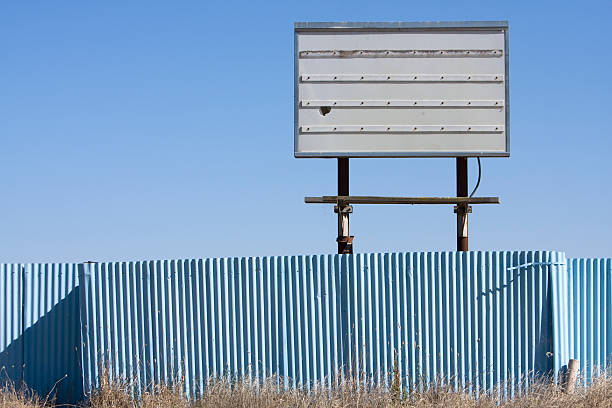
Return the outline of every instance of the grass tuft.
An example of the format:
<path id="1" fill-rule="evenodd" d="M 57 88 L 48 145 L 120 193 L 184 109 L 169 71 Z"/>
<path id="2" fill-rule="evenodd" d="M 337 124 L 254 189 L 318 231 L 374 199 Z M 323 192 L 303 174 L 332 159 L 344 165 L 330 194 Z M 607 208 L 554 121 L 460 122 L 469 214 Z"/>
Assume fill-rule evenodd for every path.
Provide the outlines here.
<path id="1" fill-rule="evenodd" d="M 0 387 L 0 408 L 45 408 L 54 406 L 46 399 L 41 398 L 26 387 L 16 388 L 14 384 L 7 381 Z"/>

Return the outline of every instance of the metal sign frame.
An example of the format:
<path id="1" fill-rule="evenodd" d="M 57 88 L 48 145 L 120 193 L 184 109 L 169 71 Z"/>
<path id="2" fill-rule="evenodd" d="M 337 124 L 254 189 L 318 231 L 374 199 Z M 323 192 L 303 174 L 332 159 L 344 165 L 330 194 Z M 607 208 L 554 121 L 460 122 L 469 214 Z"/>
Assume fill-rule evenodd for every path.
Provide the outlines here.
<path id="1" fill-rule="evenodd" d="M 297 22 L 294 26 L 294 157 L 299 158 L 320 158 L 399 157 L 403 158 L 414 157 L 510 157 L 510 122 L 509 118 L 510 112 L 509 89 L 509 48 L 508 21 L 467 21 L 465 22 L 339 22 Z M 404 29 L 438 29 L 442 30 L 455 29 L 502 29 L 504 36 L 504 45 L 505 49 L 504 62 L 505 75 L 504 79 L 505 85 L 505 152 L 452 152 L 448 151 L 440 152 L 354 152 L 350 153 L 342 152 L 297 152 L 299 131 L 298 119 L 299 103 L 298 99 L 299 67 L 298 34 L 306 32 L 318 32 L 322 30 L 340 31 L 400 31 Z"/>

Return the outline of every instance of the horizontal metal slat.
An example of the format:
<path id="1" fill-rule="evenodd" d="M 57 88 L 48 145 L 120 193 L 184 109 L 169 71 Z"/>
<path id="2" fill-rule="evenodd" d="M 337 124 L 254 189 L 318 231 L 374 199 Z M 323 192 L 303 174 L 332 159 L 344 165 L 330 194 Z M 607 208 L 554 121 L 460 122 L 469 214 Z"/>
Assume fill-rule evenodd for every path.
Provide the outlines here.
<path id="1" fill-rule="evenodd" d="M 504 106 L 503 100 L 304 100 L 300 102 L 301 107 L 319 107 L 323 106 L 336 107 L 411 107 L 423 108 L 421 107 L 441 107 L 445 108 L 452 107 L 475 107 L 500 108 Z"/>
<path id="2" fill-rule="evenodd" d="M 438 125 L 422 125 L 418 126 L 396 125 L 391 126 L 377 125 L 367 125 L 363 126 L 355 125 L 322 126 L 318 125 L 316 126 L 303 126 L 299 128 L 302 133 L 319 133 L 342 132 L 373 133 L 373 132 L 418 133 L 501 133 L 505 130 L 503 126 L 478 125 L 446 125 L 442 126 Z"/>
<path id="3" fill-rule="evenodd" d="M 493 82 L 502 83 L 504 80 L 504 75 L 500 74 L 441 74 L 437 75 L 429 74 L 418 74 L 413 74 L 315 74 L 302 74 L 299 79 L 303 82 Z"/>
<path id="4" fill-rule="evenodd" d="M 413 50 L 304 50 L 299 52 L 299 58 L 422 58 L 433 57 L 437 58 L 444 57 L 500 57 L 504 55 L 504 51 L 499 49 L 491 50 L 479 50 L 475 49 L 467 50 L 435 50 L 415 49 Z"/>

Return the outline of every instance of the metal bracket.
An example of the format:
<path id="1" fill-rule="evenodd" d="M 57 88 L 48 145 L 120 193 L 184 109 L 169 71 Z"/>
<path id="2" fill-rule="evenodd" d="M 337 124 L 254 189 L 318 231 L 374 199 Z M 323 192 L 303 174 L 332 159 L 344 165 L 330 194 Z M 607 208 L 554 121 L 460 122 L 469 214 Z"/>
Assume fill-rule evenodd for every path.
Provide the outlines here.
<path id="1" fill-rule="evenodd" d="M 466 213 L 472 213 L 472 206 L 464 204 L 460 204 L 462 205 L 455 205 L 454 208 L 454 213 L 458 213 L 461 206 L 461 212 Z"/>
<path id="2" fill-rule="evenodd" d="M 352 254 L 353 252 L 353 244 L 354 236 L 339 236 L 341 237 L 337 237 L 336 241 L 340 244 L 342 248 L 339 253 L 346 254 Z"/>
<path id="3" fill-rule="evenodd" d="M 335 205 L 334 208 L 334 213 L 338 213 L 340 208 L 341 213 L 344 214 L 348 214 L 353 213 L 353 208 L 351 205 L 345 204 L 341 204 L 339 205 Z"/>

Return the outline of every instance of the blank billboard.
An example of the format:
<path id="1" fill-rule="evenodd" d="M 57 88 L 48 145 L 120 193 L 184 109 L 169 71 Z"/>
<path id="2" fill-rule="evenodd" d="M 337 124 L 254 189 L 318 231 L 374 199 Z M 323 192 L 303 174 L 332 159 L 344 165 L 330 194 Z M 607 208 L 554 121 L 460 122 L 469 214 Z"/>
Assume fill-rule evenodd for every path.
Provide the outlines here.
<path id="1" fill-rule="evenodd" d="M 466 22 L 462 23 L 295 23 L 295 121 L 294 148 L 296 157 L 406 157 L 509 156 L 508 55 L 508 26 L 506 22 Z"/>

